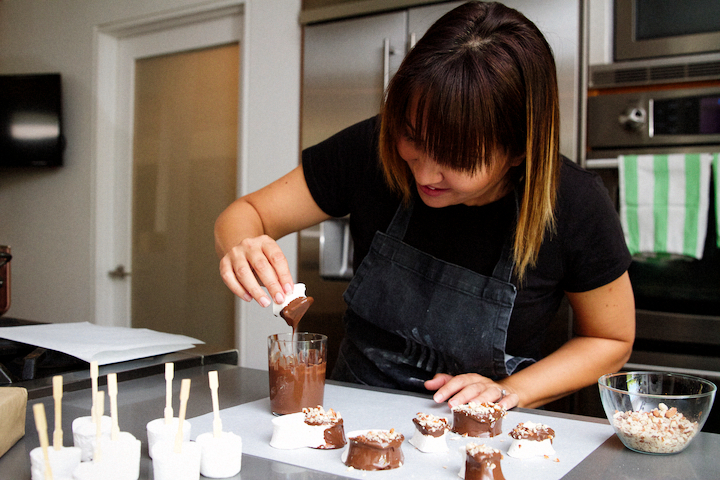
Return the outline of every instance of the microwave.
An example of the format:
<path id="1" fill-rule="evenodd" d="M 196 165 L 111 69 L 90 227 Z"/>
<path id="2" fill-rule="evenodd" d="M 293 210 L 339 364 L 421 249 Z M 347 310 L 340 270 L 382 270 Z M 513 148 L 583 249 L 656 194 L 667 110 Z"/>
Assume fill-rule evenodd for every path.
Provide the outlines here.
<path id="1" fill-rule="evenodd" d="M 685 0 L 681 2 L 676 0 L 614 0 L 614 61 L 660 58 L 682 55 L 693 55 L 720 51 L 720 0 Z"/>

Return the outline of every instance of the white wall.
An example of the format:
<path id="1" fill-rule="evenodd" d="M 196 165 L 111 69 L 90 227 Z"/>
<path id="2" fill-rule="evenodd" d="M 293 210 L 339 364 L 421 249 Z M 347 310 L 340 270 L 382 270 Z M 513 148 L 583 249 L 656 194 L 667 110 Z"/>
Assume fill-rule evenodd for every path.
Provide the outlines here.
<path id="1" fill-rule="evenodd" d="M 67 142 L 64 167 L 53 170 L 0 170 L 0 243 L 12 246 L 12 304 L 7 316 L 50 322 L 94 321 L 94 168 L 92 154 L 93 71 L 94 27 L 207 3 L 203 0 L 1 0 L 0 5 L 0 70 L 1 74 L 61 72 L 63 80 L 64 125 Z M 243 79 L 247 88 L 244 105 L 243 150 L 240 193 L 248 192 L 266 184 L 297 164 L 299 151 L 299 109 L 301 30 L 298 21 L 301 0 L 222 0 L 221 4 L 236 3 L 245 4 L 246 71 Z M 243 305 L 241 355 L 246 365 L 262 367 L 265 332 L 278 329 L 278 325 L 268 325 L 255 317 L 272 318 L 269 313 Z M 288 238 L 282 243 L 292 265 L 296 265 L 295 238 Z"/>

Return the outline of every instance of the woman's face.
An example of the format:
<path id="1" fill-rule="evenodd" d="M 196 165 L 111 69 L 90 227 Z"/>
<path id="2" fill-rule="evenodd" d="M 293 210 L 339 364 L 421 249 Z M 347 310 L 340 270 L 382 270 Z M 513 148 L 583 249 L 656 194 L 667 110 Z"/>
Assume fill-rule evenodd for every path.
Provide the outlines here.
<path id="1" fill-rule="evenodd" d="M 401 136 L 397 144 L 397 149 L 400 156 L 408 165 L 413 175 L 420 196 L 424 203 L 430 207 L 437 208 L 461 204 L 472 206 L 478 206 L 492 203 L 509 193 L 511 186 L 506 178 L 512 162 L 495 161 L 493 167 L 484 167 L 480 170 L 472 174 L 456 170 L 439 165 L 434 159 L 430 157 L 407 136 Z"/>

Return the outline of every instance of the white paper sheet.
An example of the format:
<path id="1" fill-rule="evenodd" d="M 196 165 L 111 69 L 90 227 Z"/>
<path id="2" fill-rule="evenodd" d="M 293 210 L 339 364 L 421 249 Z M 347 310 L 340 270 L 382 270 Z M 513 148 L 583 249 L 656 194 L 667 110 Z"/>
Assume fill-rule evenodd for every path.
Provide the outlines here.
<path id="1" fill-rule="evenodd" d="M 609 424 L 586 422 L 542 415 L 510 411 L 503 421 L 503 433 L 493 438 L 474 439 L 450 433 L 447 442 L 450 449 L 449 453 L 429 454 L 420 452 L 408 442 L 415 430 L 412 419 L 419 411 L 452 419 L 452 414 L 446 404 L 438 405 L 430 399 L 331 385 L 326 385 L 324 407 L 334 409 L 343 416 L 345 432 L 366 429 L 394 429 L 406 436 L 402 447 L 406 462 L 400 469 L 378 472 L 368 472 L 348 469 L 341 461 L 342 450 L 318 450 L 305 448 L 293 450 L 279 450 L 269 446 L 273 430 L 268 398 L 222 410 L 220 414 L 224 431 L 230 431 L 242 437 L 243 453 L 284 462 L 291 465 L 272 465 L 280 473 L 298 466 L 351 478 L 418 479 L 457 479 L 464 457 L 457 451 L 469 442 L 483 443 L 501 450 L 504 456 L 501 467 L 506 479 L 531 478 L 535 480 L 553 480 L 561 478 L 615 433 Z M 546 424 L 555 430 L 554 447 L 557 455 L 550 458 L 514 459 L 506 454 L 512 439 L 507 435 L 518 423 L 527 421 Z M 213 413 L 190 419 L 193 439 L 202 433 L 212 431 Z"/>
<path id="2" fill-rule="evenodd" d="M 0 328 L 0 338 L 6 339 L 61 352 L 88 362 L 95 361 L 102 365 L 126 361 L 188 349 L 205 342 L 186 336 L 159 332 L 147 329 L 99 326 L 86 322 L 6 327 Z"/>

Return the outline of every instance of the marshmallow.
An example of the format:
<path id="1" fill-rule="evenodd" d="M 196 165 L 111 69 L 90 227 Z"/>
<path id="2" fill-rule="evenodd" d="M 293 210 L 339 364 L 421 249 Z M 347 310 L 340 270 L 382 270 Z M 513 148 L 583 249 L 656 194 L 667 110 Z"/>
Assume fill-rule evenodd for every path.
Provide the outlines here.
<path id="1" fill-rule="evenodd" d="M 51 445 L 48 452 L 51 469 L 54 480 L 70 480 L 76 467 L 80 464 L 82 452 L 80 448 L 76 447 L 63 447 L 56 451 Z M 30 451 L 31 469 L 31 476 L 32 480 L 45 480 L 45 460 L 42 448 L 38 447 Z"/>
<path id="2" fill-rule="evenodd" d="M 273 418 L 273 435 L 270 442 L 271 446 L 278 449 L 317 448 L 325 444 L 324 433 L 328 425 L 311 426 L 305 423 L 305 413 L 299 412 Z"/>
<path id="3" fill-rule="evenodd" d="M 555 451 L 549 438 L 541 441 L 522 439 L 514 439 L 511 444 L 507 452 L 508 456 L 521 459 L 539 456 L 542 457 L 555 455 Z"/>
<path id="4" fill-rule="evenodd" d="M 283 309 L 289 305 L 289 303 L 298 298 L 302 298 L 306 297 L 306 288 L 305 284 L 301 283 L 296 283 L 293 288 L 293 293 L 285 295 L 285 300 L 282 304 L 272 303 L 273 311 L 273 316 L 279 316 Z"/>
<path id="5" fill-rule="evenodd" d="M 240 436 L 230 432 L 222 432 L 218 438 L 211 432 L 200 434 L 195 441 L 200 445 L 202 450 L 200 472 L 204 477 L 215 478 L 228 478 L 237 475 L 241 469 L 242 447 L 242 441 Z"/>
<path id="6" fill-rule="evenodd" d="M 419 451 L 426 453 L 440 453 L 447 452 L 449 449 L 446 442 L 446 435 L 444 434 L 438 437 L 434 437 L 429 435 L 423 435 L 420 431 L 416 429 L 414 435 L 409 441 L 409 443 L 416 447 Z"/>
<path id="7" fill-rule="evenodd" d="M 158 442 L 165 441 L 174 441 L 178 430 L 179 420 L 177 417 L 173 417 L 170 423 L 166 424 L 164 418 L 160 418 L 150 421 L 146 427 L 148 439 L 148 450 L 150 458 L 154 458 L 154 447 Z M 183 441 L 186 442 L 190 440 L 191 430 L 191 424 L 189 421 L 185 420 L 183 424 Z"/>
<path id="8" fill-rule="evenodd" d="M 112 479 L 123 480 L 136 480 L 139 478 L 141 451 L 141 441 L 137 439 L 129 432 L 119 432 L 116 440 L 112 440 L 111 437 L 102 437 L 100 441 L 100 447 L 101 459 L 99 463 L 103 463 L 107 467 L 107 471 L 112 471 Z"/>
<path id="9" fill-rule="evenodd" d="M 73 440 L 74 446 L 81 449 L 81 461 L 86 462 L 92 459 L 96 441 L 97 433 L 97 427 L 90 416 L 82 416 L 73 420 L 72 424 Z M 109 436 L 112 428 L 112 421 L 111 417 L 103 415 L 101 418 L 101 436 Z"/>
<path id="10" fill-rule="evenodd" d="M 175 441 L 160 441 L 155 446 L 153 461 L 153 476 L 154 480 L 198 480 L 200 475 L 200 471 L 202 452 L 202 448 L 197 442 L 182 442 L 180 452 L 174 452 Z"/>

